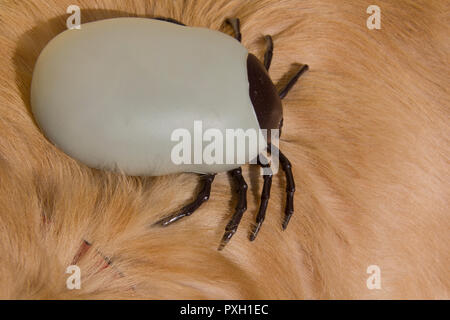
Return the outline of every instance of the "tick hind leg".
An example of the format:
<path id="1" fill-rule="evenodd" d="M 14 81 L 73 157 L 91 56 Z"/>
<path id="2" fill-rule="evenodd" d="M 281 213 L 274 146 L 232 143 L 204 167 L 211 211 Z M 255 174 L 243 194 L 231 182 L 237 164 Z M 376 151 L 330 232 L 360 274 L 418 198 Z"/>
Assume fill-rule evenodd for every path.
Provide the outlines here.
<path id="1" fill-rule="evenodd" d="M 240 20 L 237 18 L 228 18 L 225 20 L 233 29 L 235 39 L 241 42 L 242 36 L 240 30 Z"/>
<path id="2" fill-rule="evenodd" d="M 264 65 L 266 69 L 268 71 L 272 60 L 273 52 L 273 41 L 271 36 L 269 35 L 265 35 L 267 36 L 264 36 L 266 43 L 266 49 L 264 57 Z M 237 39 L 240 43 L 242 39 L 242 36 L 240 30 L 240 20 L 237 18 L 229 18 L 225 20 L 233 29 L 235 39 Z"/>
<path id="3" fill-rule="evenodd" d="M 243 177 L 241 168 L 240 167 L 229 172 L 237 184 L 238 201 L 235 210 L 235 212 L 226 227 L 225 232 L 222 239 L 220 244 L 218 250 L 222 250 L 236 232 L 239 225 L 242 217 L 244 213 L 247 209 L 247 192 L 248 186 Z"/>
<path id="4" fill-rule="evenodd" d="M 211 190 L 211 186 L 216 174 L 204 175 L 204 184 L 201 190 L 194 201 L 189 204 L 185 206 L 179 211 L 160 220 L 153 224 L 156 225 L 167 226 L 180 219 L 184 217 L 189 216 L 196 210 L 205 202 L 209 199 Z"/>
<path id="5" fill-rule="evenodd" d="M 164 21 L 180 25 L 185 26 L 186 26 L 185 24 L 176 20 L 176 19 L 164 17 L 156 17 L 152 19 L 163 21 Z"/>

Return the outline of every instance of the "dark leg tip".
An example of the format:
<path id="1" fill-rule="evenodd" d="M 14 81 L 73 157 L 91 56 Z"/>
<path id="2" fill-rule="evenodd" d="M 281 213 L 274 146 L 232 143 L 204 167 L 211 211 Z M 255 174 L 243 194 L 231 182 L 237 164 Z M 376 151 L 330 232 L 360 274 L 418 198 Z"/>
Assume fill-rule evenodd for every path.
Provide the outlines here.
<path id="1" fill-rule="evenodd" d="M 156 226 L 165 227 L 175 222 L 184 217 L 189 216 L 201 206 L 205 202 L 210 198 L 211 185 L 215 176 L 215 174 L 212 175 L 207 175 L 204 184 L 202 191 L 198 194 L 196 199 L 191 203 L 185 206 L 178 212 L 165 217 L 159 220 L 152 225 L 153 227 Z"/>
<path id="2" fill-rule="evenodd" d="M 256 238 L 259 232 L 262 225 L 262 223 L 259 223 L 255 225 L 253 230 L 250 236 L 250 241 L 254 241 Z"/>
<path id="3" fill-rule="evenodd" d="M 152 224 L 152 227 L 157 227 L 157 226 L 161 227 L 165 227 L 169 225 L 179 219 L 175 216 L 176 217 L 170 216 L 163 218 L 159 220 Z"/>
<path id="4" fill-rule="evenodd" d="M 232 217 L 226 226 L 224 235 L 218 248 L 219 251 L 222 250 L 236 232 L 239 225 L 242 217 L 244 213 L 247 209 L 247 189 L 248 187 L 242 175 L 242 171 L 240 167 L 230 171 L 229 171 L 229 172 L 234 179 L 237 184 L 238 202 L 234 213 Z"/>
<path id="5" fill-rule="evenodd" d="M 228 243 L 235 233 L 237 229 L 232 229 L 230 230 L 226 230 L 223 236 L 220 244 L 218 248 L 219 251 L 223 250 L 223 249 Z"/>
<path id="6" fill-rule="evenodd" d="M 286 215 L 282 224 L 282 229 L 285 230 L 286 230 L 287 227 L 290 221 L 291 217 L 293 213 L 293 212 L 291 213 Z"/>
<path id="7" fill-rule="evenodd" d="M 193 212 L 189 211 L 184 211 L 182 212 L 170 215 L 159 220 L 152 225 L 153 226 L 157 226 L 164 227 L 168 226 L 173 223 L 179 220 L 184 217 L 188 216 Z"/>

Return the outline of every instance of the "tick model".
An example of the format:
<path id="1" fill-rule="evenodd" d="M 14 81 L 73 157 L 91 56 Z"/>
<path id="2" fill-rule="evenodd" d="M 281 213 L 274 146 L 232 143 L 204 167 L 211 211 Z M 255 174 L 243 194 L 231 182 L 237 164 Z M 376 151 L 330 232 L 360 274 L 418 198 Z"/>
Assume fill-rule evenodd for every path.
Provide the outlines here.
<path id="1" fill-rule="evenodd" d="M 208 200 L 215 174 L 228 171 L 237 184 L 238 199 L 236 209 L 226 228 L 219 249 L 223 248 L 235 233 L 247 206 L 247 185 L 242 175 L 240 164 L 173 163 L 171 154 L 174 144 L 170 134 L 180 127 L 194 132 L 194 121 L 201 120 L 204 129 L 211 128 L 224 132 L 229 129 L 281 130 L 283 123 L 282 100 L 308 67 L 304 64 L 279 93 L 268 74 L 273 52 L 272 37 L 265 35 L 266 49 L 263 64 L 240 43 L 241 37 L 239 19 L 226 19 L 234 30 L 235 38 L 207 28 L 189 27 L 171 18 L 115 18 L 82 24 L 80 29 L 66 30 L 50 41 L 39 56 L 33 74 L 31 90 L 32 113 L 47 138 L 68 155 L 93 168 L 118 171 L 134 176 L 154 176 L 185 172 L 193 172 L 203 175 L 203 186 L 195 200 L 174 213 L 158 221 L 155 225 L 166 226 L 191 214 Z M 295 185 L 290 163 L 287 157 L 273 145 L 268 134 L 265 143 L 247 154 L 246 159 L 256 159 L 260 166 L 269 168 L 268 160 L 261 154 L 267 150 L 277 150 L 279 161 L 286 176 L 286 207 L 282 228 L 286 228 L 293 213 L 293 201 Z M 266 214 L 272 181 L 272 174 L 263 175 L 264 181 L 259 210 L 250 240 L 254 240 L 260 229 Z"/>

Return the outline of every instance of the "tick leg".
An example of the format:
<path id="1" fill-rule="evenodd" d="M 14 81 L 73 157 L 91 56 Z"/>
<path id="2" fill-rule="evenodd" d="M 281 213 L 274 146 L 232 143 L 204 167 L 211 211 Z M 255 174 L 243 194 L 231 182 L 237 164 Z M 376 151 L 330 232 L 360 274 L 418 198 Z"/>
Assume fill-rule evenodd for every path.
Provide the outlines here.
<path id="1" fill-rule="evenodd" d="M 292 172 L 292 166 L 290 162 L 286 156 L 278 149 L 279 154 L 279 158 L 281 166 L 285 173 L 286 179 L 286 195 L 287 193 L 286 202 L 285 215 L 282 227 L 284 231 L 286 229 L 294 210 L 294 206 L 293 202 L 295 189 L 295 184 Z"/>
<path id="2" fill-rule="evenodd" d="M 270 192 L 272 184 L 272 173 L 263 176 L 264 182 L 261 197 L 261 201 L 258 213 L 256 219 L 256 224 L 250 236 L 250 241 L 254 241 L 260 229 L 265 218 L 267 208 L 270 196 Z M 261 167 L 270 168 L 270 165 L 266 162 L 268 164 L 263 164 L 259 163 Z M 263 157 L 261 154 L 259 157 Z"/>
<path id="3" fill-rule="evenodd" d="M 211 185 L 215 177 L 214 173 L 209 175 L 205 175 L 204 180 L 204 184 L 202 189 L 195 200 L 191 203 L 183 207 L 180 211 L 166 217 L 154 223 L 153 225 L 167 226 L 172 223 L 184 217 L 189 216 L 196 210 L 205 202 L 210 198 Z"/>
<path id="4" fill-rule="evenodd" d="M 229 172 L 237 184 L 238 186 L 237 190 L 238 196 L 238 202 L 233 215 L 231 219 L 225 228 L 225 232 L 222 239 L 220 244 L 218 250 L 222 250 L 232 237 L 235 233 L 242 218 L 243 214 L 247 209 L 247 191 L 248 187 L 242 175 L 242 171 L 240 167 Z"/>
<path id="5" fill-rule="evenodd" d="M 156 18 L 152 18 L 156 20 L 164 21 L 180 25 L 185 26 L 187 26 L 181 22 L 177 21 L 176 19 L 163 17 L 154 17 Z"/>
<path id="6" fill-rule="evenodd" d="M 271 36 L 269 35 L 265 35 L 264 38 L 266 42 L 266 50 L 264 56 L 264 65 L 267 71 L 269 70 L 271 64 L 273 53 L 273 41 Z"/>
<path id="7" fill-rule="evenodd" d="M 226 21 L 229 25 L 230 24 L 233 29 L 234 33 L 234 36 L 240 43 L 242 38 L 240 30 L 240 20 L 237 18 L 227 18 Z"/>
<path id="8" fill-rule="evenodd" d="M 281 99 L 283 99 L 292 88 L 303 73 L 307 71 L 309 69 L 308 65 L 303 65 L 300 69 L 289 81 L 286 85 L 279 93 L 280 100 Z"/>

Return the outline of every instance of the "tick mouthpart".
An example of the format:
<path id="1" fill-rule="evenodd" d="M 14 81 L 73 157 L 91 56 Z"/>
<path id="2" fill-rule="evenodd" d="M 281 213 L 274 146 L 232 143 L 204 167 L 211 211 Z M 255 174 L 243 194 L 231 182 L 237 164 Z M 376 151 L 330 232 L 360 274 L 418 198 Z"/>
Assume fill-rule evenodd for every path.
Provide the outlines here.
<path id="1" fill-rule="evenodd" d="M 281 130 L 283 116 L 281 100 L 275 86 L 272 81 L 264 66 L 257 57 L 250 53 L 249 52 L 247 59 L 247 67 L 249 86 L 249 94 L 261 129 L 277 129 Z M 267 138 L 269 144 L 270 142 L 270 134 L 268 133 Z"/>

